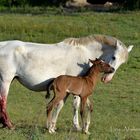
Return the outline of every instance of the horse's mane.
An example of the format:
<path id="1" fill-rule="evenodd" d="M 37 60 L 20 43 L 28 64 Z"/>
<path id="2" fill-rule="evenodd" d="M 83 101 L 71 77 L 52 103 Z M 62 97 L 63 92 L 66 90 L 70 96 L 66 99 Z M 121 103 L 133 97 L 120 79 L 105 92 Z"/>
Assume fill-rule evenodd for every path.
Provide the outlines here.
<path id="1" fill-rule="evenodd" d="M 102 44 L 114 47 L 116 47 L 116 45 L 117 39 L 114 37 L 112 37 L 104 35 L 90 35 L 90 36 L 78 38 L 69 38 L 64 40 L 64 42 L 70 45 L 74 46 L 78 46 L 83 45 L 81 46 L 86 46 L 91 43 L 96 42 L 98 42 Z"/>

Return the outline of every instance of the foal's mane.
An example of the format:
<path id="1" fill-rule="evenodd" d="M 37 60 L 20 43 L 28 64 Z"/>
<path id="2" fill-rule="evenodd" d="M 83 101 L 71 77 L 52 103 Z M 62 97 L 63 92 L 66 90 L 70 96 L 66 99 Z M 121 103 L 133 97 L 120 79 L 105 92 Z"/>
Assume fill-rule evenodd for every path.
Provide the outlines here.
<path id="1" fill-rule="evenodd" d="M 116 44 L 117 40 L 115 37 L 112 37 L 104 35 L 90 35 L 90 36 L 78 38 L 69 38 L 64 40 L 64 44 L 65 43 L 72 46 L 78 46 L 83 45 L 81 46 L 86 46 L 91 43 L 98 42 L 105 45 L 111 46 L 116 48 Z"/>

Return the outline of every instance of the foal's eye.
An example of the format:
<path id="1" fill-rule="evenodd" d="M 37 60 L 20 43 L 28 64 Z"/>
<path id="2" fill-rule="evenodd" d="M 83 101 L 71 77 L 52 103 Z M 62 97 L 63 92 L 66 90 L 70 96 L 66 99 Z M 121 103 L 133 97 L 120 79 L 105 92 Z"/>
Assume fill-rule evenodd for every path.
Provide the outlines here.
<path id="1" fill-rule="evenodd" d="M 111 58 L 114 60 L 117 58 L 114 56 Z"/>

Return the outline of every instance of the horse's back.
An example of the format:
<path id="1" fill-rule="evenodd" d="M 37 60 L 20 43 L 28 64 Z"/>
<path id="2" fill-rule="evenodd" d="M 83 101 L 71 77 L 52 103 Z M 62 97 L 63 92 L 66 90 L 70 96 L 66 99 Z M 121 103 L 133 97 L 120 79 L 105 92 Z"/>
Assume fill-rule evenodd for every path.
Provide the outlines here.
<path id="1" fill-rule="evenodd" d="M 9 77 L 10 74 L 12 78 L 16 76 L 21 83 L 28 88 L 34 90 L 43 90 L 44 87 L 49 80 L 59 75 L 60 74 L 65 74 L 66 67 L 66 63 L 61 64 L 66 55 L 65 56 L 66 50 L 62 48 L 64 47 L 57 46 L 60 44 L 54 45 L 56 44 L 43 44 L 26 42 L 18 41 L 6 41 L 4 42 L 0 42 L 0 69 L 2 72 L 3 77 Z"/>

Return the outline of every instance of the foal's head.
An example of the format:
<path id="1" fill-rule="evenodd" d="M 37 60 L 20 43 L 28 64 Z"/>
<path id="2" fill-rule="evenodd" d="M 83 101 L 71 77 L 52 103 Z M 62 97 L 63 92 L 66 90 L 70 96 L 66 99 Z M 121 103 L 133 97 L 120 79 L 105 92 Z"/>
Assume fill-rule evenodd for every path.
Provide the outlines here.
<path id="1" fill-rule="evenodd" d="M 94 65 L 90 68 L 93 69 L 91 68 L 95 69 L 95 67 L 98 68 L 99 72 L 109 73 L 113 73 L 114 72 L 114 68 L 109 65 L 109 64 L 104 62 L 103 60 L 95 58 L 97 59 L 95 60 L 90 60 L 89 58 L 89 61 Z"/>

